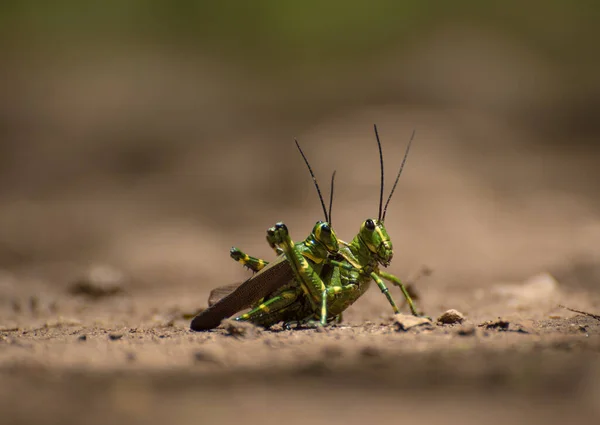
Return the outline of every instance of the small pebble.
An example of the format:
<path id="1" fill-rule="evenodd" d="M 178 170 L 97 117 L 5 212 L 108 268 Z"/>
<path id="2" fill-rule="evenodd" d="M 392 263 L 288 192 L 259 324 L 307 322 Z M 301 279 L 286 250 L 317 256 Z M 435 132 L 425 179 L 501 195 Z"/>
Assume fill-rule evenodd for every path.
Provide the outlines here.
<path id="1" fill-rule="evenodd" d="M 418 317 L 410 315 L 400 314 L 396 314 L 394 317 L 394 326 L 397 331 L 406 331 L 412 328 L 419 327 L 426 327 L 430 328 L 432 324 L 430 319 L 423 317 Z"/>
<path id="2" fill-rule="evenodd" d="M 450 309 L 445 312 L 437 318 L 437 323 L 442 324 L 459 324 L 463 323 L 464 319 L 464 315 L 460 312 L 454 309 Z"/>

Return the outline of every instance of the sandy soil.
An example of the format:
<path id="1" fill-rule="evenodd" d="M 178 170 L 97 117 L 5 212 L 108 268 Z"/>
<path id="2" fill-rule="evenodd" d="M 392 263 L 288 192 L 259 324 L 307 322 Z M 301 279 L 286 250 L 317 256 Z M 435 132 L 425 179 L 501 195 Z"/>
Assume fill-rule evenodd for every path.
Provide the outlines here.
<path id="1" fill-rule="evenodd" d="M 0 342 L 2 412 L 10 423 L 162 423 L 173 420 L 182 423 L 225 421 L 231 423 L 259 416 L 264 423 L 279 423 L 283 414 L 289 423 L 318 422 L 410 421 L 482 423 L 562 423 L 577 419 L 577 423 L 596 423 L 600 415 L 598 404 L 600 397 L 600 320 L 581 315 L 564 314 L 571 317 L 531 321 L 509 321 L 508 327 L 493 320 L 489 324 L 435 325 L 401 331 L 392 321 L 344 325 L 325 330 L 259 331 L 236 336 L 222 330 L 206 333 L 190 333 L 185 320 L 171 320 L 166 325 L 140 321 L 136 327 L 88 323 L 64 319 L 37 327 L 3 330 Z"/>
<path id="2" fill-rule="evenodd" d="M 396 256 L 390 271 L 406 278 L 427 264 L 434 273 L 415 282 L 419 306 L 434 319 L 452 307 L 466 316 L 464 324 L 431 324 L 400 331 L 382 295 L 374 288 L 349 310 L 344 324 L 324 330 L 254 330 L 235 336 L 222 329 L 200 334 L 189 331 L 189 315 L 205 305 L 210 288 L 247 277 L 247 273 L 227 257 L 232 244 L 252 254 L 273 258 L 264 241 L 264 229 L 283 219 L 295 237 L 300 238 L 321 215 L 308 177 L 291 145 L 262 142 L 296 131 L 284 126 L 271 135 L 251 132 L 240 141 L 178 147 L 167 163 L 129 164 L 161 170 L 122 176 L 111 167 L 106 175 L 93 168 L 78 182 L 53 193 L 53 178 L 17 187 L 20 193 L 44 192 L 33 203 L 14 198 L 2 206 L 0 297 L 0 410 L 3 424 L 210 423 L 403 423 L 522 424 L 597 423 L 600 419 L 600 319 L 561 308 L 560 304 L 600 315 L 599 275 L 600 212 L 595 187 L 588 181 L 599 173 L 587 153 L 520 144 L 532 134 L 470 111 L 437 112 L 388 108 L 356 112 L 305 128 L 299 135 L 319 177 L 337 167 L 339 184 L 334 212 L 335 229 L 345 240 L 356 231 L 357 223 L 376 210 L 377 161 L 369 123 L 379 122 L 390 176 L 414 123 L 421 131 L 390 211 L 388 229 L 395 243 Z M 73 294 L 73 287 L 85 282 L 112 294 Z M 66 182 L 70 171 L 53 163 L 57 181 Z M 229 158 L 226 169 L 213 158 Z M 96 157 L 97 152 L 84 151 L 81 158 Z M 361 167 L 347 160 L 360 157 Z"/>

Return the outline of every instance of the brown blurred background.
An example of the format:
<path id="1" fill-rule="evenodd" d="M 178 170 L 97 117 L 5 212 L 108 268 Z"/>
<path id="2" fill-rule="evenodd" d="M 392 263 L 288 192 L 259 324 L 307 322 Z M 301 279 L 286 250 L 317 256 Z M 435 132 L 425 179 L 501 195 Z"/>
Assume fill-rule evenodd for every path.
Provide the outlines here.
<path id="1" fill-rule="evenodd" d="M 558 303 L 589 312 L 600 312 L 600 55 L 598 51 L 600 3 L 592 0 L 527 2 L 381 0 L 374 2 L 331 0 L 226 2 L 137 0 L 74 1 L 5 0 L 0 3 L 0 415 L 2 423 L 197 423 L 260 418 L 262 423 L 373 422 L 480 423 L 599 423 L 600 373 L 598 320 L 559 308 Z M 265 332 L 255 339 L 230 338 L 224 331 L 191 333 L 186 315 L 205 305 L 209 289 L 246 278 L 250 273 L 228 258 L 231 245 L 268 260 L 274 256 L 265 242 L 265 229 L 283 220 L 296 240 L 304 238 L 322 214 L 312 182 L 292 139 L 298 137 L 327 196 L 331 172 L 338 170 L 332 222 L 341 239 L 351 239 L 364 219 L 377 214 L 380 169 L 372 124 L 378 123 L 385 156 L 387 195 L 413 128 L 417 137 L 385 221 L 396 250 L 390 271 L 406 280 L 425 263 L 435 272 L 416 284 L 419 308 L 434 318 L 450 307 L 466 314 L 465 327 L 441 326 L 396 333 L 385 298 L 374 287 L 344 315 L 344 325 L 331 331 Z M 81 283 L 114 284 L 129 294 L 102 299 L 75 297 L 68 292 Z"/>
<path id="2" fill-rule="evenodd" d="M 208 289 L 248 275 L 228 257 L 231 245 L 267 259 L 274 258 L 264 241 L 265 230 L 279 220 L 287 223 L 295 239 L 304 238 L 322 213 L 308 174 L 292 140 L 298 137 L 326 193 L 331 171 L 338 170 L 333 223 L 342 239 L 351 239 L 365 218 L 377 214 L 379 160 L 371 126 L 377 122 L 384 146 L 388 191 L 413 128 L 417 132 L 414 146 L 388 214 L 388 228 L 397 249 L 391 271 L 405 277 L 424 263 L 436 270 L 428 286 L 482 285 L 501 280 L 522 280 L 535 273 L 548 270 L 592 286 L 597 282 L 600 246 L 599 156 L 600 60 L 597 43 L 600 8 L 594 1 L 501 2 L 454 1 L 300 2 L 103 1 L 97 2 L 12 0 L 0 5 L 0 271 L 3 291 L 30 285 L 58 288 L 89 265 L 108 264 L 133 277 L 133 289 L 170 289 L 203 302 Z"/>

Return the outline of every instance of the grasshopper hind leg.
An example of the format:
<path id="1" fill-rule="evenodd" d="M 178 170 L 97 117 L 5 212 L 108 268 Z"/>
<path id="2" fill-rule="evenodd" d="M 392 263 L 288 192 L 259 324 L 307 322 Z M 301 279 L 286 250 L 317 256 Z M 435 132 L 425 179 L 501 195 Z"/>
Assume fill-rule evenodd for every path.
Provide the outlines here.
<path id="1" fill-rule="evenodd" d="M 247 321 L 260 326 L 269 327 L 283 320 L 284 314 L 289 307 L 296 302 L 301 292 L 296 288 L 292 288 L 283 291 L 267 300 L 262 302 L 247 312 L 235 318 L 234 320 L 243 321 Z"/>
<path id="2" fill-rule="evenodd" d="M 231 247 L 230 254 L 231 258 L 243 265 L 245 267 L 253 271 L 253 272 L 257 272 L 264 268 L 268 263 L 267 261 L 254 257 L 250 256 L 246 254 L 236 247 Z"/>

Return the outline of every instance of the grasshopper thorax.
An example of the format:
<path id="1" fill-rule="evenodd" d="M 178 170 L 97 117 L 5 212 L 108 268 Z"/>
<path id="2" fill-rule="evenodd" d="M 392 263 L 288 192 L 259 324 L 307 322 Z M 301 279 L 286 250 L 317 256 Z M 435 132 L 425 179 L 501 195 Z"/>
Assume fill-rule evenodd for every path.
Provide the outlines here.
<path id="1" fill-rule="evenodd" d="M 393 248 L 391 240 L 384 225 L 383 221 L 375 219 L 367 219 L 362 224 L 358 236 L 359 240 L 372 254 L 375 258 L 377 262 L 385 267 L 389 265 L 393 257 Z"/>
<path id="2" fill-rule="evenodd" d="M 339 250 L 339 245 L 337 237 L 334 231 L 328 223 L 323 221 L 318 221 L 313 228 L 312 232 L 308 239 L 312 241 L 314 244 L 318 244 L 325 248 L 328 253 L 337 253 Z"/>

